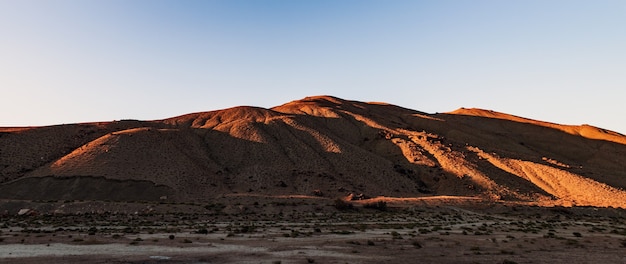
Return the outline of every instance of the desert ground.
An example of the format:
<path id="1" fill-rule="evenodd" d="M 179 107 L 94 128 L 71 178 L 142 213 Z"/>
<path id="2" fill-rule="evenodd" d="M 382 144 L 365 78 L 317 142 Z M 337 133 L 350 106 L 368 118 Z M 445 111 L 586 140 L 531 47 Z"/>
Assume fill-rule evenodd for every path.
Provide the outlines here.
<path id="1" fill-rule="evenodd" d="M 3 214 L 0 220 L 0 262 L 5 263 L 475 263 L 626 263 L 626 211 L 622 209 L 581 207 L 546 207 L 509 203 L 490 203 L 469 199 L 445 197 L 406 202 L 357 201 L 351 202 L 310 197 L 288 197 L 259 199 L 255 197 L 233 196 L 207 203 L 199 203 L 71 201 L 2 201 Z"/>

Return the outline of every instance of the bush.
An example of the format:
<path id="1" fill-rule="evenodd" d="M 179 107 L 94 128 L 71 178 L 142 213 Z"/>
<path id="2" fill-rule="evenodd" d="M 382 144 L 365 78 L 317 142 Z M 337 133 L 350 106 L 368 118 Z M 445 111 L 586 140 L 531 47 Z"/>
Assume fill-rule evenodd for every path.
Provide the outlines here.
<path id="1" fill-rule="evenodd" d="M 422 246 L 418 241 L 413 241 L 412 244 L 415 248 L 419 249 L 423 247 Z"/>
<path id="2" fill-rule="evenodd" d="M 386 211 L 387 209 L 387 203 L 384 201 L 377 201 L 379 202 L 367 203 L 364 206 L 364 208 L 377 209 L 375 210 Z"/>
<path id="3" fill-rule="evenodd" d="M 548 232 L 548 233 L 544 235 L 544 238 L 556 238 L 556 234 L 552 232 Z"/>
<path id="4" fill-rule="evenodd" d="M 397 232 L 396 231 L 392 231 L 391 234 L 393 239 L 403 239 L 401 235 Z"/>
<path id="5" fill-rule="evenodd" d="M 254 225 L 244 225 L 240 229 L 236 230 L 240 233 L 251 233 L 255 232 L 256 228 Z"/>
<path id="6" fill-rule="evenodd" d="M 354 207 L 350 202 L 337 198 L 334 202 L 334 207 L 338 210 L 342 211 L 349 210 L 353 209 Z"/>

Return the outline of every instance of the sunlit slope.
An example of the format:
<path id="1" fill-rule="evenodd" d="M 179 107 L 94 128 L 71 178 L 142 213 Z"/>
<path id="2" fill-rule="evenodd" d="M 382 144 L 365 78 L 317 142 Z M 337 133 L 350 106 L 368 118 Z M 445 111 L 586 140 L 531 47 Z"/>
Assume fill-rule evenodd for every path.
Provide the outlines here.
<path id="1" fill-rule="evenodd" d="M 128 120 L 127 121 L 107 122 L 76 124 L 62 125 L 43 127 L 11 128 L 0 128 L 0 182 L 6 182 L 22 176 L 46 164 L 54 161 L 68 154 L 79 147 L 106 134 L 121 130 L 138 127 L 146 126 L 159 127 L 158 123 L 134 121 Z"/>
<path id="2" fill-rule="evenodd" d="M 462 115 L 475 116 L 513 121 L 520 123 L 525 123 L 559 130 L 572 135 L 576 135 L 591 139 L 605 140 L 622 144 L 626 144 L 626 137 L 616 132 L 587 125 L 564 125 L 530 119 L 507 114 L 494 111 L 474 108 L 461 108 L 451 112 L 449 114 Z"/>
<path id="3" fill-rule="evenodd" d="M 204 145 L 203 139 L 189 132 L 167 129 L 143 128 L 134 128 L 110 133 L 77 148 L 70 153 L 55 161 L 33 172 L 33 175 L 47 175 L 74 176 L 78 175 L 103 176 L 110 179 L 127 180 L 147 180 L 152 182 L 177 188 L 193 185 L 197 182 L 189 182 L 201 176 L 206 171 L 217 168 L 203 149 Z"/>
<path id="4" fill-rule="evenodd" d="M 268 109 L 244 106 L 208 112 L 196 113 L 150 122 L 119 122 L 22 129 L 4 129 L 0 135 L 0 164 L 4 180 L 0 188 L 15 188 L 39 178 L 51 181 L 49 177 L 81 177 L 121 181 L 139 181 L 169 188 L 167 192 L 178 199 L 208 199 L 226 194 L 293 195 L 314 195 L 326 197 L 399 197 L 468 196 L 494 201 L 505 200 L 547 205 L 573 205 L 625 207 L 626 171 L 626 138 L 620 134 L 589 126 L 567 126 L 532 120 L 480 109 L 463 109 L 443 114 L 429 114 L 388 104 L 351 101 L 329 96 L 316 96 L 294 101 Z"/>
<path id="5" fill-rule="evenodd" d="M 237 191 L 258 192 L 272 194 L 310 194 L 322 192 L 331 195 L 342 195 L 346 192 L 408 195 L 430 192 L 418 178 L 412 178 L 396 172 L 391 161 L 360 147 L 363 138 L 356 137 L 354 133 L 366 135 L 373 138 L 378 136 L 378 130 L 342 119 L 338 119 L 281 112 L 274 109 L 264 109 L 252 107 L 238 107 L 213 112 L 192 114 L 166 120 L 164 121 L 181 129 L 191 129 L 208 137 L 206 142 L 212 146 L 212 153 L 224 168 L 222 172 L 227 176 L 229 189 Z M 226 136 L 224 140 L 212 140 L 210 137 L 215 134 Z M 220 175 L 217 180 L 224 179 Z"/>

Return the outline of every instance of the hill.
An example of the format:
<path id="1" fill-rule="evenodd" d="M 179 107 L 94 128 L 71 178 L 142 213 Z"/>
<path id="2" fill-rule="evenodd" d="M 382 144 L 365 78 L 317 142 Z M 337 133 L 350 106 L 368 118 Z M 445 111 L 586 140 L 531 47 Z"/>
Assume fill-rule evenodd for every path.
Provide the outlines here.
<path id="1" fill-rule="evenodd" d="M 301 99 L 268 109 L 244 106 L 151 121 L 121 121 L 24 128 L 0 128 L 0 199 L 51 200 L 209 200 L 226 195 L 269 197 L 291 195 L 333 198 L 417 199 L 438 196 L 472 197 L 493 201 L 505 201 L 543 205 L 626 207 L 626 137 L 618 133 L 586 125 L 576 126 L 554 124 L 481 109 L 460 109 L 449 113 L 429 114 L 388 104 L 351 101 L 328 96 L 318 96 Z"/>

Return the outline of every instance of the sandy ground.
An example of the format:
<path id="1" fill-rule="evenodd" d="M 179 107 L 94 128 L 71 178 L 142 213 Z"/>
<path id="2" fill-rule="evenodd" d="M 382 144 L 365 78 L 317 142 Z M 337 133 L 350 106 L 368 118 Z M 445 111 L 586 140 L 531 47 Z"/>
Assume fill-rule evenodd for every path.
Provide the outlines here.
<path id="1" fill-rule="evenodd" d="M 204 215 L 167 212 L 154 214 L 74 215 L 60 217 L 26 216 L 0 217 L 0 263 L 626 263 L 626 223 L 622 210 L 600 211 L 590 208 L 579 209 L 530 207 L 502 209 L 498 212 L 482 212 L 473 208 L 450 206 L 406 208 L 383 211 L 361 208 L 344 211 L 328 211 L 315 214 L 293 214 L 280 217 L 270 215 L 253 219 L 239 215 Z"/>

